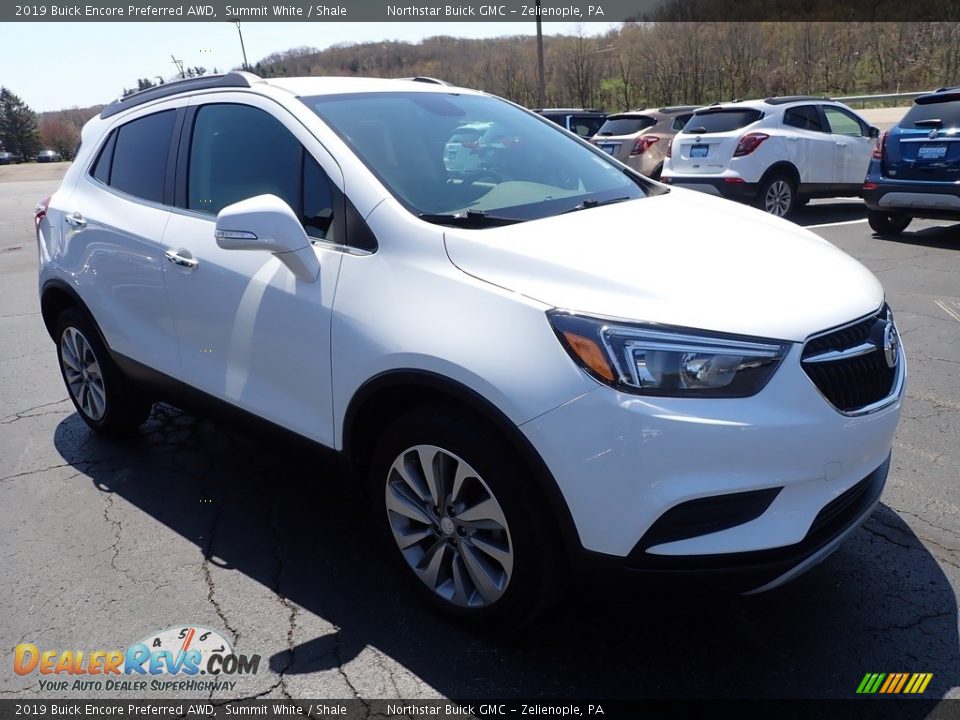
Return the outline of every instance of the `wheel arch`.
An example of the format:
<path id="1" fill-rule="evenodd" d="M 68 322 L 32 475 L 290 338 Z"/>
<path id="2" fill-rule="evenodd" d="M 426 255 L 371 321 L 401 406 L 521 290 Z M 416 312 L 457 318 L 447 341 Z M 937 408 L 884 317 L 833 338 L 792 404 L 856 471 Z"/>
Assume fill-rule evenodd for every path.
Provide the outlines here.
<path id="1" fill-rule="evenodd" d="M 573 558 L 582 548 L 570 510 L 553 476 L 540 455 L 519 428 L 496 406 L 474 390 L 450 378 L 425 370 L 397 370 L 380 374 L 369 380 L 355 393 L 345 413 L 342 432 L 343 457 L 356 477 L 364 477 L 369 470 L 369 460 L 374 441 L 387 425 L 401 415 L 417 406 L 442 405 L 452 408 L 490 426 L 526 466 L 535 480 L 535 487 L 547 502 L 561 537 L 568 558 Z"/>
<path id="2" fill-rule="evenodd" d="M 765 171 L 760 180 L 759 186 L 762 190 L 763 186 L 772 176 L 782 174 L 787 175 L 793 184 L 794 191 L 799 197 L 799 189 L 801 182 L 800 173 L 796 166 L 790 162 L 785 160 L 781 160 L 774 163 Z"/>
<path id="3" fill-rule="evenodd" d="M 40 296 L 41 314 L 44 324 L 51 339 L 56 341 L 54 335 L 58 317 L 65 311 L 72 308 L 78 309 L 86 315 L 93 325 L 105 346 L 109 348 L 92 314 L 75 289 L 62 280 L 52 279 L 43 284 Z"/>

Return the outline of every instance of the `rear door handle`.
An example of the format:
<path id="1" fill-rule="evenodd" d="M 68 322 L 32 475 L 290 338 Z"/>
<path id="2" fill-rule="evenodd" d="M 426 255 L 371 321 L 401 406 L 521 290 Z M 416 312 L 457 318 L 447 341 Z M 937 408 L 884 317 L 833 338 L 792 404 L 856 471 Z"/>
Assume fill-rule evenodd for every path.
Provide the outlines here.
<path id="1" fill-rule="evenodd" d="M 846 147 L 848 143 L 844 142 L 839 142 L 839 141 L 835 144 L 839 147 Z"/>
<path id="2" fill-rule="evenodd" d="M 165 257 L 171 262 L 181 267 L 190 269 L 194 269 L 198 266 L 199 262 L 191 257 L 186 257 L 180 254 L 181 251 L 169 250 L 165 252 Z"/>
<path id="3" fill-rule="evenodd" d="M 68 224 L 76 228 L 82 228 L 86 226 L 86 221 L 83 217 L 82 214 L 77 211 L 66 215 L 65 220 Z"/>

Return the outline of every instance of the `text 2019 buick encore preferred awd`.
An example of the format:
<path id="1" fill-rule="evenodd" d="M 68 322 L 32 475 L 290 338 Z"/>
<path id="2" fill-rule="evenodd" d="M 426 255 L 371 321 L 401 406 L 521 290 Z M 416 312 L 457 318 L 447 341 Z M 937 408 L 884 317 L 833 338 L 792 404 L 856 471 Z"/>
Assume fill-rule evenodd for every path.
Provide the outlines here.
<path id="1" fill-rule="evenodd" d="M 891 312 L 879 282 L 857 262 L 812 233 L 751 208 L 652 182 L 535 114 L 483 93 L 427 82 L 346 78 L 262 79 L 234 73 L 168 84 L 113 103 L 83 129 L 81 151 L 55 194 L 36 208 L 42 313 L 76 409 L 91 428 L 111 434 L 137 427 L 155 399 L 211 403 L 257 417 L 341 452 L 368 489 L 386 544 L 423 598 L 449 615 L 479 622 L 529 619 L 571 577 L 702 585 L 709 577 L 740 593 L 773 588 L 820 561 L 871 512 L 885 483 L 906 370 Z M 446 144 L 465 125 L 486 127 L 484 156 L 467 171 L 452 172 L 443 164 Z"/>

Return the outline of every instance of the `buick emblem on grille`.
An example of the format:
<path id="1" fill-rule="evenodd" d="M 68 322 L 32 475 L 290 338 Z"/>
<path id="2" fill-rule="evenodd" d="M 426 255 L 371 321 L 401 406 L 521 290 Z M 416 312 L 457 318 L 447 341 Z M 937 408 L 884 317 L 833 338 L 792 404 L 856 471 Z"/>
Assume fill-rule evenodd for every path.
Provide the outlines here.
<path id="1" fill-rule="evenodd" d="M 890 368 L 896 367 L 899 357 L 899 346 L 900 346 L 898 334 L 893 323 L 888 321 L 884 327 L 883 338 L 883 351 L 887 366 Z"/>

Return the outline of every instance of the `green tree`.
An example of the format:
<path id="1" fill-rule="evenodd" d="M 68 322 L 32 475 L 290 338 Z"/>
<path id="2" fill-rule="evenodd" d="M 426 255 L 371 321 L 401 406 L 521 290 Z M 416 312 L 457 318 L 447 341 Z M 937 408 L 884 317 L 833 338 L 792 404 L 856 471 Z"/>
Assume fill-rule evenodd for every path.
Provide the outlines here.
<path id="1" fill-rule="evenodd" d="M 41 147 L 36 114 L 16 95 L 4 87 L 0 87 L 0 146 L 4 147 L 9 151 L 19 154 L 25 158 L 33 158 Z"/>

